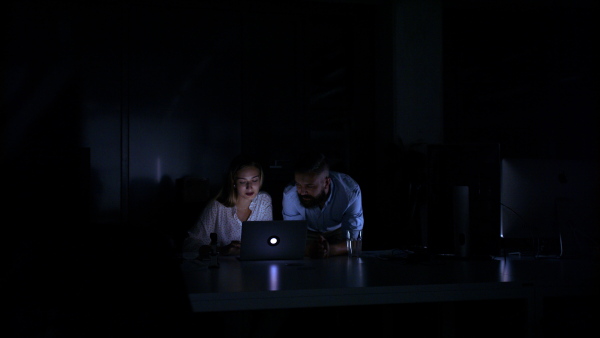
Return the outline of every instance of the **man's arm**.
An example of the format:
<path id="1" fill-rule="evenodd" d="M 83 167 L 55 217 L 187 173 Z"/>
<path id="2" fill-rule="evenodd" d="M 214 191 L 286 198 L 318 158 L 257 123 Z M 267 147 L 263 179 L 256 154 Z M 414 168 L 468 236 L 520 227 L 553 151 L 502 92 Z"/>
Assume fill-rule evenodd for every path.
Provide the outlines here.
<path id="1" fill-rule="evenodd" d="M 307 244 L 305 255 L 312 258 L 326 258 L 332 256 L 344 255 L 347 254 L 347 247 L 345 241 L 334 243 L 333 244 L 328 241 L 321 235 L 320 237 L 312 242 Z"/>
<path id="2" fill-rule="evenodd" d="M 357 187 L 353 193 L 353 197 L 350 201 L 349 205 L 345 212 L 343 217 L 342 224 L 348 229 L 362 229 L 364 224 L 363 210 L 362 205 L 362 197 L 360 189 Z"/>
<path id="3" fill-rule="evenodd" d="M 346 242 L 338 242 L 340 243 L 333 244 L 329 244 L 329 256 L 347 255 L 347 247 Z"/>
<path id="4" fill-rule="evenodd" d="M 290 185 L 285 188 L 283 193 L 282 204 L 282 215 L 284 220 L 304 220 L 304 215 L 301 214 L 297 207 L 298 202 L 297 201 L 297 197 L 295 187 Z"/>

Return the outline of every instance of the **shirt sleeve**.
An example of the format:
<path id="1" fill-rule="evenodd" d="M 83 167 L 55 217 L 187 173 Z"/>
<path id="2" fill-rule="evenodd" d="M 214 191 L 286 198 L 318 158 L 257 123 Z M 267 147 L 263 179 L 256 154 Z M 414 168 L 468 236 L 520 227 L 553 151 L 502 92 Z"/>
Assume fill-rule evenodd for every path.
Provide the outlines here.
<path id="1" fill-rule="evenodd" d="M 198 252 L 201 246 L 210 244 L 210 233 L 215 231 L 215 226 L 218 213 L 217 201 L 214 200 L 207 204 L 196 224 L 188 231 L 188 236 L 184 241 L 182 251 L 185 252 Z"/>
<path id="2" fill-rule="evenodd" d="M 269 220 L 267 221 L 273 220 L 273 215 L 272 198 L 267 192 L 261 191 L 257 198 L 257 202 L 256 210 L 252 213 L 256 212 L 256 214 L 253 220 Z"/>
<path id="3" fill-rule="evenodd" d="M 283 194 L 282 203 L 282 215 L 284 220 L 304 220 L 305 216 L 301 213 L 299 208 L 297 207 L 299 203 L 297 199 L 297 196 L 295 188 L 293 185 L 288 185 L 284 190 Z"/>
<path id="4" fill-rule="evenodd" d="M 355 229 L 362 230 L 364 223 L 363 211 L 362 202 L 362 194 L 359 186 L 357 184 L 352 191 L 351 198 L 347 209 L 344 215 L 342 222 L 343 226 L 349 229 Z"/>

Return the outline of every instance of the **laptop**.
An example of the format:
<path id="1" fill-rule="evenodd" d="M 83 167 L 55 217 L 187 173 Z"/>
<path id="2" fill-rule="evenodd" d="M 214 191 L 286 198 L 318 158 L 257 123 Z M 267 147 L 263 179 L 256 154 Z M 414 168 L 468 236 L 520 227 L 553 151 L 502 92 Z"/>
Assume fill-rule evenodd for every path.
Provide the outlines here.
<path id="1" fill-rule="evenodd" d="M 304 259 L 307 228 L 307 223 L 303 220 L 274 220 L 270 221 L 248 221 L 242 222 L 241 246 L 239 260 L 245 261 L 254 260 L 300 260 Z"/>

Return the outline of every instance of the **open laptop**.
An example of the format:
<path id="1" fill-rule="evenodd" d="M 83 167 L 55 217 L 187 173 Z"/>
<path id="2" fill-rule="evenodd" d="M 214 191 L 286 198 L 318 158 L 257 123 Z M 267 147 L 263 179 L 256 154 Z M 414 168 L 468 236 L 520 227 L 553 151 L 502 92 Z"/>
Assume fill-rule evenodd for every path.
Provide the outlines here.
<path id="1" fill-rule="evenodd" d="M 303 220 L 298 221 L 284 220 L 274 220 L 270 221 L 246 221 L 242 223 L 241 246 L 239 259 L 244 261 L 253 260 L 302 260 L 304 257 L 307 228 L 307 223 Z"/>

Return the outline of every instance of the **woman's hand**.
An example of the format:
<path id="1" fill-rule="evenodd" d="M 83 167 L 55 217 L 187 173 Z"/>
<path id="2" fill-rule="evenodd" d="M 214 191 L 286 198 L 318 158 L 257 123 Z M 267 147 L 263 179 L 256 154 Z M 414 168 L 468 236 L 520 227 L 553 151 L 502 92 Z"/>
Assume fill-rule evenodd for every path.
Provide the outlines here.
<path id="1" fill-rule="evenodd" d="M 233 255 L 239 255 L 241 246 L 241 242 L 239 241 L 232 241 L 231 243 L 225 246 L 221 247 L 220 252 L 223 255 L 228 255 L 226 256 Z"/>

